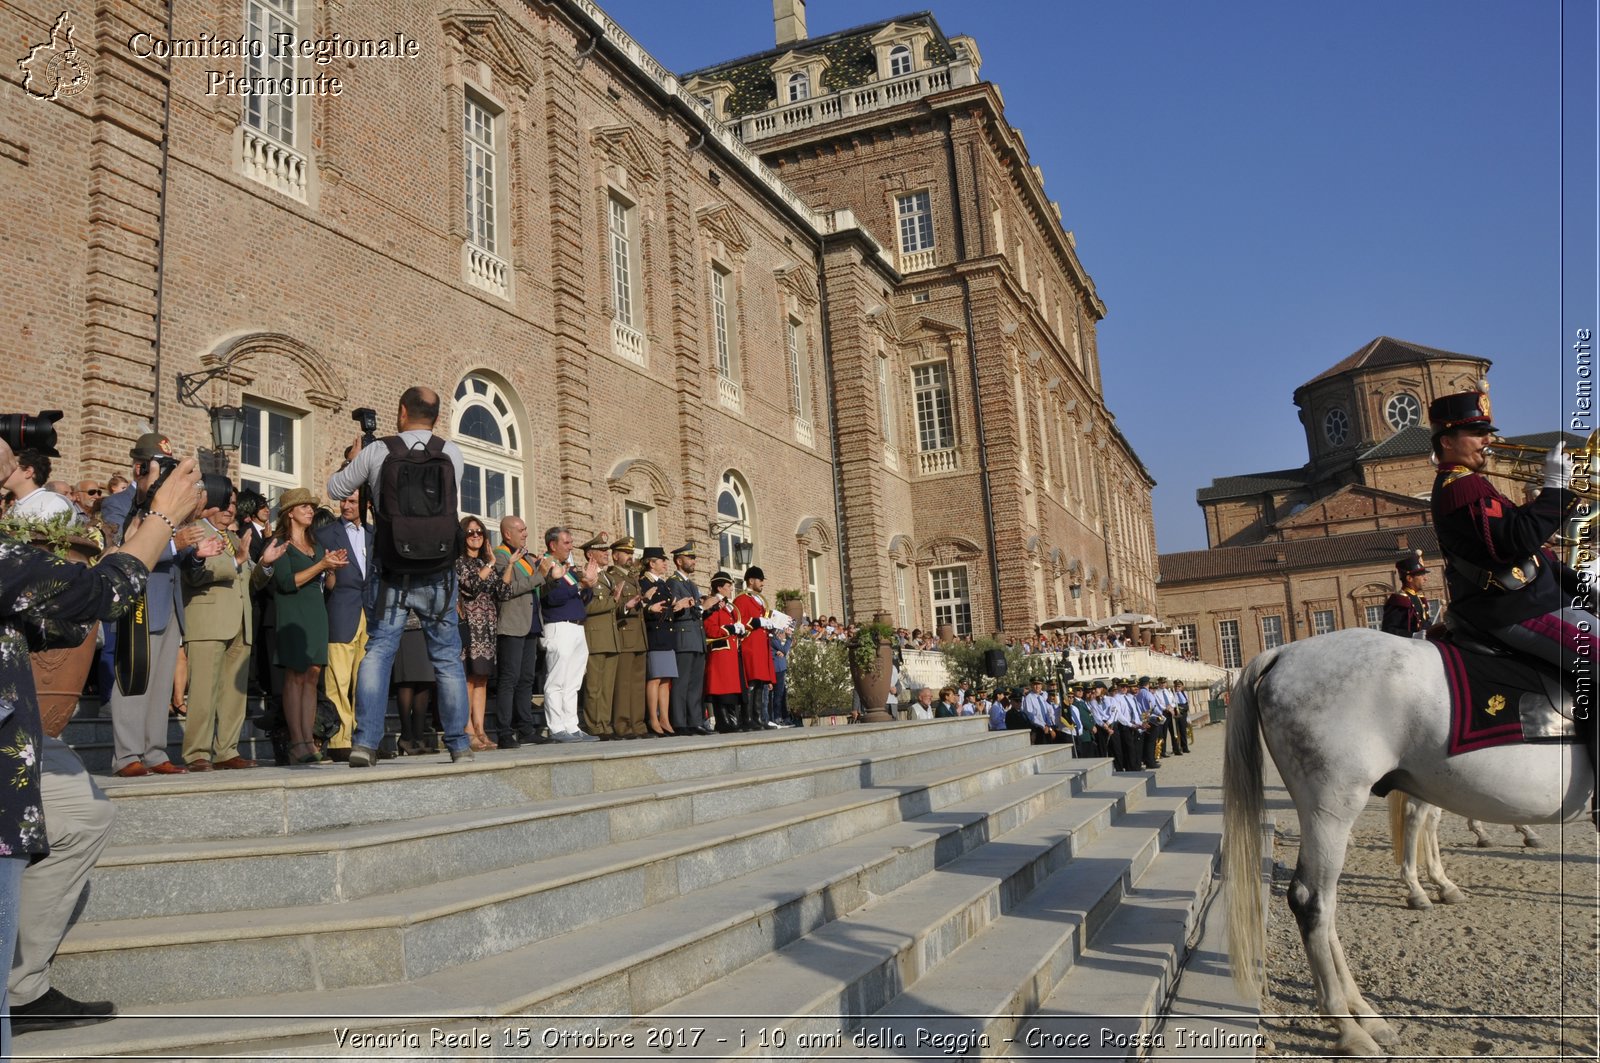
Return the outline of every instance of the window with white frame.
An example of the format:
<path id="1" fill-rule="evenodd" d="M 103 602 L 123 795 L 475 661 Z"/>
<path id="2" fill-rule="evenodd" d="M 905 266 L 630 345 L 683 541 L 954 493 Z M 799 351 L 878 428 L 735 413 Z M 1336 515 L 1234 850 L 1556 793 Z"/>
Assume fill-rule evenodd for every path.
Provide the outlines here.
<path id="1" fill-rule="evenodd" d="M 633 330 L 639 327 L 636 309 L 636 288 L 634 278 L 633 222 L 635 210 L 632 204 L 613 194 L 608 197 L 608 219 L 613 311 L 614 321 Z"/>
<path id="2" fill-rule="evenodd" d="M 1335 612 L 1330 609 L 1327 610 L 1312 610 L 1312 621 L 1313 635 L 1320 635 L 1332 632 L 1335 628 Z"/>
<path id="3" fill-rule="evenodd" d="M 497 522 L 506 516 L 523 516 L 523 491 L 524 463 L 520 443 L 525 433 L 520 429 L 517 416 L 501 386 L 485 376 L 473 374 L 462 379 L 454 394 L 453 438 L 462 451 L 464 465 L 457 500 L 462 513 L 478 516 L 487 522 Z"/>
<path id="4" fill-rule="evenodd" d="M 895 564 L 895 585 L 899 623 L 903 626 L 911 626 L 912 618 L 908 607 L 907 584 L 907 566 L 903 564 Z"/>
<path id="5" fill-rule="evenodd" d="M 250 79 L 271 78 L 280 86 L 295 76 L 295 49 L 279 46 L 286 38 L 298 44 L 296 0 L 246 0 L 245 11 L 247 45 L 246 74 Z M 292 93 L 252 93 L 245 97 L 244 123 L 289 148 L 296 148 L 296 106 L 298 97 Z"/>
<path id="6" fill-rule="evenodd" d="M 302 449 L 301 444 L 302 414 L 246 397 L 243 403 L 245 419 L 240 451 L 240 489 L 262 493 L 273 506 L 283 491 L 302 485 Z"/>
<path id="7" fill-rule="evenodd" d="M 496 197 L 498 192 L 496 130 L 496 113 L 469 93 L 464 99 L 463 120 L 463 140 L 465 175 L 465 205 L 469 242 L 474 246 L 491 254 L 499 254 Z"/>
<path id="8" fill-rule="evenodd" d="M 1274 614 L 1262 616 L 1261 621 L 1262 646 L 1264 650 L 1273 649 L 1284 645 L 1284 637 L 1283 616 Z"/>
<path id="9" fill-rule="evenodd" d="M 713 331 L 717 372 L 724 379 L 735 380 L 737 376 L 736 349 L 736 329 L 729 300 L 730 274 L 728 270 L 714 263 L 711 270 L 711 290 Z"/>
<path id="10" fill-rule="evenodd" d="M 1238 620 L 1222 620 L 1217 622 L 1221 656 L 1221 665 L 1225 668 L 1242 668 L 1242 659 Z"/>
<path id="11" fill-rule="evenodd" d="M 917 421 L 919 451 L 924 452 L 951 449 L 954 445 L 953 421 L 951 416 L 948 373 L 945 363 L 937 362 L 914 367 L 912 371 L 915 406 Z"/>
<path id="12" fill-rule="evenodd" d="M 791 381 L 791 400 L 797 416 L 803 419 L 810 419 L 809 357 L 804 344 L 802 321 L 792 315 L 785 318 L 785 341 Z"/>
<path id="13" fill-rule="evenodd" d="M 1180 654 L 1187 656 L 1197 656 L 1197 624 L 1179 624 L 1178 629 L 1178 645 Z"/>
<path id="14" fill-rule="evenodd" d="M 892 47 L 888 53 L 889 77 L 896 77 L 911 73 L 913 69 L 913 55 L 909 46 L 903 44 Z"/>
<path id="15" fill-rule="evenodd" d="M 807 100 L 812 96 L 810 76 L 807 72 L 797 71 L 790 74 L 787 81 L 788 102 L 792 103 Z"/>
<path id="16" fill-rule="evenodd" d="M 901 254 L 908 254 L 929 249 L 934 246 L 934 235 L 929 194 L 926 190 L 897 197 L 897 216 Z"/>
<path id="17" fill-rule="evenodd" d="M 1384 606 L 1380 604 L 1376 605 L 1368 605 L 1364 607 L 1365 626 L 1370 629 L 1381 630 L 1383 618 Z"/>
<path id="18" fill-rule="evenodd" d="M 716 505 L 716 523 L 722 529 L 719 533 L 719 565 L 732 573 L 735 567 L 735 548 L 742 542 L 753 543 L 750 519 L 749 493 L 741 477 L 730 470 L 723 475 L 719 488 Z M 734 572 L 735 577 L 742 582 L 742 573 Z"/>
<path id="19" fill-rule="evenodd" d="M 806 557 L 807 592 L 809 615 L 815 617 L 823 615 L 825 606 L 822 593 L 821 557 L 819 553 L 808 551 Z"/>
<path id="20" fill-rule="evenodd" d="M 624 519 L 626 535 L 632 538 L 641 551 L 644 546 L 656 543 L 654 507 L 636 502 L 626 502 L 624 508 Z"/>
<path id="21" fill-rule="evenodd" d="M 936 629 L 946 624 L 950 624 L 959 638 L 972 634 L 971 611 L 967 567 L 963 565 L 930 570 L 933 610 Z"/>
<path id="22" fill-rule="evenodd" d="M 893 448 L 895 444 L 894 419 L 891 397 L 889 357 L 880 351 L 877 361 L 877 393 L 880 418 L 880 429 L 886 446 Z"/>

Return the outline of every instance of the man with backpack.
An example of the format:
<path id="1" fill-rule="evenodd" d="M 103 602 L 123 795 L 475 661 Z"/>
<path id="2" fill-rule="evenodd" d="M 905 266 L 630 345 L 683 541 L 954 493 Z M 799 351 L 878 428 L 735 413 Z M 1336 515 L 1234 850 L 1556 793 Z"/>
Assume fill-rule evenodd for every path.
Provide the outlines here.
<path id="1" fill-rule="evenodd" d="M 368 641 L 357 678 L 355 734 L 349 758 L 351 768 L 372 766 L 383 738 L 392 668 L 408 614 L 414 613 L 420 623 L 436 678 L 438 706 L 452 762 L 474 759 L 465 731 L 469 709 L 455 604 L 457 588 L 452 565 L 459 553 L 458 488 L 463 472 L 463 457 L 455 444 L 433 434 L 441 403 L 437 393 L 425 387 L 409 387 L 400 398 L 396 433 L 364 449 L 358 439 L 352 461 L 329 480 L 329 497 L 340 501 L 367 487 L 376 514 L 374 555 L 365 600 Z"/>

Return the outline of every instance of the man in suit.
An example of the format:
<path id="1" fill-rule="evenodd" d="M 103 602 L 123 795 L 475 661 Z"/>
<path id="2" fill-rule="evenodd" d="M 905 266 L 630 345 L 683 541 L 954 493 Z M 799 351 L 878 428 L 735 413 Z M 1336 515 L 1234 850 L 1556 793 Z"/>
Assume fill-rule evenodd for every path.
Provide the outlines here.
<path id="1" fill-rule="evenodd" d="M 197 522 L 206 538 L 220 540 L 224 546 L 216 555 L 201 559 L 197 553 L 184 565 L 182 595 L 186 625 L 184 644 L 188 653 L 191 691 L 195 696 L 184 725 L 183 756 L 189 771 L 252 768 L 256 762 L 239 754 L 238 743 L 246 713 L 247 675 L 253 638 L 252 615 L 249 588 L 256 569 L 246 543 L 231 531 L 238 496 L 230 490 L 225 506 L 205 508 Z"/>
<path id="2" fill-rule="evenodd" d="M 611 557 L 607 535 L 597 534 L 580 546 L 586 561 L 597 566 L 598 573 L 592 596 L 586 606 L 584 630 L 589 653 L 582 692 L 583 713 L 585 730 L 603 740 L 638 737 L 616 733 L 613 718 L 613 697 L 618 659 L 617 626 L 617 605 L 611 574 L 607 571 Z"/>
<path id="3" fill-rule="evenodd" d="M 676 733 L 709 734 L 704 715 L 704 674 L 706 654 L 701 594 L 694 580 L 697 558 L 692 541 L 672 551 L 675 570 L 668 580 L 668 590 L 673 601 L 687 599 L 690 604 L 672 613 L 671 626 L 678 673 L 670 692 L 670 725 Z"/>
<path id="4" fill-rule="evenodd" d="M 147 583 L 146 594 L 149 640 L 149 668 L 145 692 L 131 697 L 118 688 L 111 698 L 114 749 L 113 772 L 121 777 L 187 773 L 185 768 L 171 763 L 167 750 L 168 722 L 178 651 L 182 644 L 185 617 L 180 585 L 181 567 L 197 548 L 187 541 L 196 536 L 186 527 L 164 550 Z M 132 487 L 107 499 L 102 507 L 107 523 L 118 528 L 119 541 L 124 541 L 141 519 L 162 520 L 166 517 L 145 511 L 152 488 L 162 471 L 160 460 L 173 460 L 173 450 L 167 436 L 152 431 L 141 436 L 129 453 L 133 463 Z M 222 540 L 212 538 L 204 545 L 206 557 L 222 552 Z"/>
<path id="5" fill-rule="evenodd" d="M 340 728 L 329 740 L 327 750 L 331 760 L 347 762 L 352 742 L 355 720 L 355 693 L 357 677 L 367 641 L 364 604 L 369 578 L 374 541 L 373 528 L 361 522 L 359 495 L 339 500 L 339 520 L 326 525 L 313 534 L 326 551 L 345 550 L 350 563 L 339 575 L 334 587 L 325 593 L 329 636 L 328 663 L 324 673 L 325 692 L 340 717 Z"/>

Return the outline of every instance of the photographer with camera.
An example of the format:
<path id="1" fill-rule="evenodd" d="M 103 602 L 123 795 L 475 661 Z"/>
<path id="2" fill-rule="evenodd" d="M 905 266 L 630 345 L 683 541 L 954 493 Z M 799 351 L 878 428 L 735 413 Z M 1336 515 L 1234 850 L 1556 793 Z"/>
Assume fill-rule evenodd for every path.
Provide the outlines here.
<path id="1" fill-rule="evenodd" d="M 26 544 L 0 540 L 0 692 L 0 776 L 14 783 L 0 788 L 0 950 L 14 957 L 7 993 L 0 994 L 0 1057 L 9 1058 L 12 1012 L 19 1030 L 81 1025 L 111 1018 L 116 1009 L 110 1002 L 79 1002 L 50 987 L 48 973 L 55 951 L 71 923 L 111 821 L 109 805 L 66 744 L 43 736 L 28 651 L 81 643 L 88 623 L 124 614 L 143 598 L 150 569 L 169 551 L 172 534 L 198 504 L 196 462 L 182 461 L 148 500 L 148 517 L 130 526 L 121 547 L 92 568 L 69 562 Z M 18 448 L 55 454 L 55 431 L 44 418 L 0 415 L 0 480 L 16 472 Z"/>
<path id="2" fill-rule="evenodd" d="M 391 674 L 408 613 L 417 615 L 436 677 L 439 712 L 452 762 L 474 759 L 466 733 L 469 709 L 456 606 L 457 587 L 453 565 L 462 550 L 457 497 L 464 466 L 460 448 L 433 433 L 441 404 L 436 391 L 415 385 L 401 394 L 397 414 L 397 432 L 365 446 L 358 439 L 351 462 L 328 482 L 328 495 L 338 501 L 366 490 L 376 512 L 374 557 L 366 594 L 367 650 L 357 677 L 356 729 L 348 761 L 352 768 L 372 766 L 384 736 Z"/>
<path id="3" fill-rule="evenodd" d="M 113 774 L 123 777 L 185 773 L 185 768 L 172 764 L 167 751 L 168 722 L 178 650 L 183 640 L 185 617 L 181 585 L 182 566 L 193 556 L 204 558 L 221 554 L 225 544 L 218 538 L 207 539 L 199 528 L 173 525 L 174 536 L 149 574 L 143 623 L 125 624 L 118 630 L 118 660 L 137 662 L 132 674 L 143 671 L 144 686 L 132 688 L 120 665 L 117 687 L 111 701 L 114 748 Z M 164 484 L 180 465 L 165 434 L 154 432 L 141 435 L 130 453 L 133 463 L 133 488 L 106 499 L 101 508 L 108 524 L 117 528 L 120 540 L 125 546 L 130 534 L 159 514 L 154 502 Z"/>

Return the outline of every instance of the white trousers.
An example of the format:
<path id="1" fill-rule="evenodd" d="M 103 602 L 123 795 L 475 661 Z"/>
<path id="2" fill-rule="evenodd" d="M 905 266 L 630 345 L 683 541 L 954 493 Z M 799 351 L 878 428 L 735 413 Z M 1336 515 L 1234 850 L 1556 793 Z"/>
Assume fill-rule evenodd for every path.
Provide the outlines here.
<path id="1" fill-rule="evenodd" d="M 559 733 L 574 733 L 578 731 L 578 695 L 587 669 L 588 651 L 583 625 L 575 622 L 555 622 L 545 625 L 541 639 L 546 657 L 546 677 L 544 689 L 544 711 L 547 726 L 552 735 Z"/>

